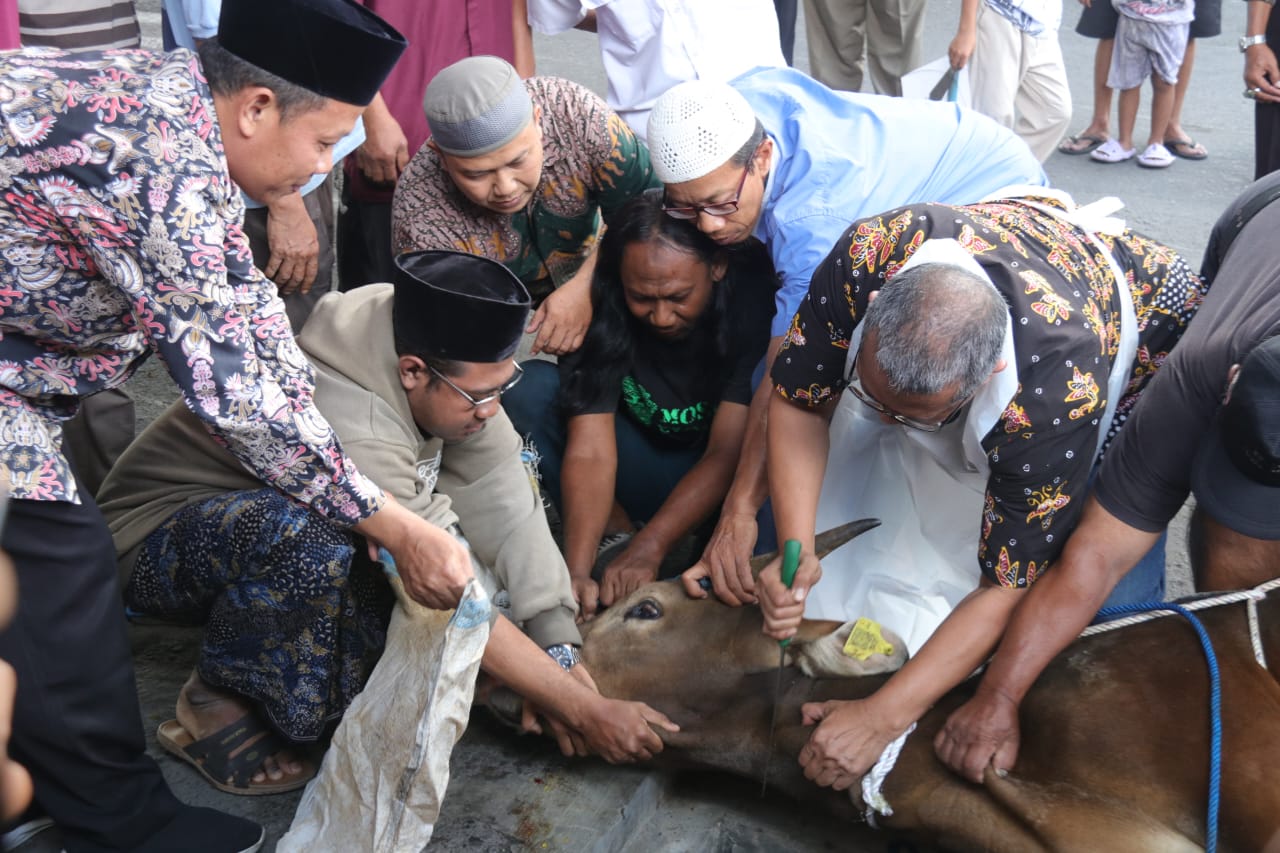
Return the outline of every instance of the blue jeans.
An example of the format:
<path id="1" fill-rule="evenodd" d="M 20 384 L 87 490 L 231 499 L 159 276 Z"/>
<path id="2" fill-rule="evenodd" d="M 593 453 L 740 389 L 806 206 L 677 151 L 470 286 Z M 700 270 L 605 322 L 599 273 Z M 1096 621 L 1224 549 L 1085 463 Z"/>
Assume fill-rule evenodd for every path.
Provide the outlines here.
<path id="1" fill-rule="evenodd" d="M 645 522 L 653 517 L 679 481 L 701 457 L 705 450 L 705 443 L 690 449 L 673 449 L 656 445 L 624 415 L 615 417 L 618 466 L 615 489 L 616 497 L 633 522 Z M 531 360 L 521 363 L 525 373 L 521 383 L 503 395 L 503 407 L 520 435 L 531 440 L 540 455 L 539 470 L 543 490 L 558 507 L 562 506 L 560 478 L 567 435 L 566 419 L 555 404 L 559 389 L 559 369 L 549 361 Z M 767 499 L 757 515 L 758 535 L 755 554 L 779 550 L 770 504 Z M 763 361 L 753 381 L 753 389 L 763 375 Z"/>
<path id="2" fill-rule="evenodd" d="M 1168 534 L 1166 528 L 1151 548 L 1118 582 L 1102 607 L 1164 601 L 1166 589 L 1166 549 Z M 1095 464 L 1087 484 L 1088 493 L 1092 493 L 1099 466 Z M 1109 619 L 1095 619 L 1094 622 L 1103 622 Z"/>
<path id="3" fill-rule="evenodd" d="M 705 441 L 690 448 L 671 448 L 654 443 L 645 433 L 625 416 L 620 414 L 614 418 L 617 450 L 615 496 L 634 523 L 646 522 L 655 515 L 677 484 L 702 456 L 705 450 Z M 558 366 L 549 362 L 531 359 L 521 365 L 525 372 L 522 381 L 503 396 L 503 406 L 519 434 L 531 440 L 540 456 L 539 471 L 543 489 L 558 506 L 562 508 L 561 477 L 567 434 L 567 420 L 556 404 L 560 383 Z"/>

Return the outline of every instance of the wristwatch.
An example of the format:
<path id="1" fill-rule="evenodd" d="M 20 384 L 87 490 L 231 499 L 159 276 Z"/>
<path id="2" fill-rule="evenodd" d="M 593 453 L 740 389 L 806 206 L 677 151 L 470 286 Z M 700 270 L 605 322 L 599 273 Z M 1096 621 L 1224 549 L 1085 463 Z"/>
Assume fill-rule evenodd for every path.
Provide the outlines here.
<path id="1" fill-rule="evenodd" d="M 546 652 L 567 672 L 581 662 L 581 655 L 578 647 L 568 643 L 562 643 L 547 647 Z"/>
<path id="2" fill-rule="evenodd" d="M 1257 45 L 1266 43 L 1266 38 L 1265 34 L 1259 34 L 1255 35 L 1247 35 L 1240 38 L 1238 44 L 1241 53 L 1246 52 L 1248 48 Z"/>

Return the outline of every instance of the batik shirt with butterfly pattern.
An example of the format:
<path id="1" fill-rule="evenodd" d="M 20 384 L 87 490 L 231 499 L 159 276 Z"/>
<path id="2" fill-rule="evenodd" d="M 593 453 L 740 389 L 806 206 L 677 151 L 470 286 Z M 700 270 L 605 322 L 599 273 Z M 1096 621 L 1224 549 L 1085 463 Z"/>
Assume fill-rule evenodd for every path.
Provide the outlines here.
<path id="1" fill-rule="evenodd" d="M 76 481 L 62 450 L 62 423 L 75 413 L 80 398 L 124 383 L 148 353 L 158 351 L 192 411 L 259 477 L 332 520 L 350 525 L 380 507 L 383 493 L 355 470 L 312 402 L 313 371 L 295 343 L 276 288 L 255 268 L 241 226 L 244 208 L 239 189 L 230 178 L 211 92 L 193 53 L 128 51 L 74 54 L 40 51 L 0 55 L 0 482 L 21 499 L 79 502 Z"/>
<path id="2" fill-rule="evenodd" d="M 814 407 L 841 394 L 851 334 L 867 308 L 869 294 L 882 286 L 926 239 L 953 238 L 972 254 L 1010 305 L 1019 389 L 983 442 L 991 468 L 982 513 L 978 560 L 984 576 L 1003 586 L 1017 588 L 1031 585 L 1059 555 L 1082 510 L 1107 399 L 1110 367 L 1119 349 L 1120 309 L 1111 265 L 1083 232 L 1058 218 L 1021 203 L 1003 202 L 957 207 L 933 204 L 912 205 L 853 223 L 815 273 L 810 290 L 786 333 L 772 373 L 777 393 L 796 404 Z M 1203 286 L 1179 254 L 1128 229 L 1119 237 L 1098 236 L 1125 275 L 1136 311 L 1140 339 L 1133 364 L 1120 366 L 1131 375 L 1125 394 L 1117 405 L 1107 440 L 1121 428 L 1138 395 L 1181 336 L 1204 296 Z"/>

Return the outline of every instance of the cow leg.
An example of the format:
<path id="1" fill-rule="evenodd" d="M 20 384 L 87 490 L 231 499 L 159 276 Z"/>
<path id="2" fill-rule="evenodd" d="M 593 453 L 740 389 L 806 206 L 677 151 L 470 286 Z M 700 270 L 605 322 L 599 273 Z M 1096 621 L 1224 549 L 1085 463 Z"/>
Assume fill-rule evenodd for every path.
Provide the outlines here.
<path id="1" fill-rule="evenodd" d="M 1000 778 L 989 768 L 983 783 L 990 796 L 1037 836 L 1046 851 L 1090 851 L 1094 853 L 1134 853 L 1139 850 L 1164 853 L 1202 853 L 1202 845 L 1136 809 L 1133 803 L 1096 795 L 1065 784 L 1045 784 L 1016 779 L 1012 776 Z"/>
<path id="2" fill-rule="evenodd" d="M 1219 523 L 1197 506 L 1188 525 L 1188 544 L 1197 591 L 1246 589 L 1251 588 L 1274 578 L 1280 573 L 1280 541 L 1256 539 L 1239 533 Z"/>

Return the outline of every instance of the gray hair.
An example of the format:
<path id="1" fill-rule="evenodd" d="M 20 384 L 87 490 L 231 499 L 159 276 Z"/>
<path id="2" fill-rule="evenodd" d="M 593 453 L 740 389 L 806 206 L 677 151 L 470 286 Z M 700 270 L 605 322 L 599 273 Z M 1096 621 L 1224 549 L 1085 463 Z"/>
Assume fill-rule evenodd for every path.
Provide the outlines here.
<path id="1" fill-rule="evenodd" d="M 762 122 L 757 118 L 755 122 L 755 127 L 747 140 L 730 158 L 728 162 L 738 167 L 746 167 L 753 170 L 754 155 L 764 138 L 765 132 Z"/>
<path id="2" fill-rule="evenodd" d="M 1002 350 L 1009 308 L 1003 297 L 989 281 L 956 265 L 928 262 L 905 270 L 890 279 L 871 303 L 864 318 L 864 333 L 877 332 L 877 362 L 895 393 L 931 396 L 959 383 L 955 402 L 971 396 L 993 372 Z"/>
<path id="3" fill-rule="evenodd" d="M 324 108 L 328 99 L 324 96 L 298 85 L 243 59 L 229 51 L 218 42 L 215 37 L 200 43 L 197 49 L 203 71 L 211 89 L 216 95 L 231 96 L 251 86 L 264 86 L 274 93 L 282 122 L 287 120 L 294 114 L 307 112 Z"/>

